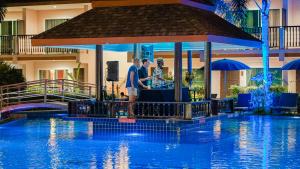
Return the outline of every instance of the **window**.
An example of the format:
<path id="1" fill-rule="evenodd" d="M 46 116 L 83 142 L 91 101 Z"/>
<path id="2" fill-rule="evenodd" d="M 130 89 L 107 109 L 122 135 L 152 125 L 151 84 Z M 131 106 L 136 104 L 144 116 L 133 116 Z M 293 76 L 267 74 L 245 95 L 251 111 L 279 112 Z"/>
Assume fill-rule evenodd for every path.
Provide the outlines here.
<path id="1" fill-rule="evenodd" d="M 55 79 L 54 77 L 55 81 L 57 79 L 68 79 L 68 70 L 55 70 L 55 77 L 54 75 Z"/>
<path id="2" fill-rule="evenodd" d="M 41 80 L 46 79 L 50 80 L 63 79 L 68 79 L 68 70 L 39 70 L 39 79 Z"/>
<path id="3" fill-rule="evenodd" d="M 248 10 L 246 16 L 246 18 L 244 22 L 245 27 L 250 28 L 261 27 L 261 15 L 259 10 Z M 280 26 L 280 19 L 281 21 L 280 13 L 280 9 L 270 9 L 269 20 L 269 26 Z"/>
<path id="4" fill-rule="evenodd" d="M 46 19 L 45 22 L 45 30 L 48 30 L 54 27 L 63 23 L 67 21 L 69 19 Z"/>
<path id="5" fill-rule="evenodd" d="M 51 79 L 50 74 L 51 76 L 50 70 L 39 70 L 39 78 L 40 80 L 47 79 Z"/>
<path id="6" fill-rule="evenodd" d="M 282 72 L 280 68 L 270 68 L 270 73 L 272 74 L 273 82 L 272 80 L 272 85 L 282 85 Z M 250 79 L 260 73 L 263 73 L 263 68 L 253 68 L 249 70 L 247 70 L 247 77 L 246 75 L 247 79 L 247 85 L 250 86 L 254 86 L 256 85 L 254 81 L 253 81 Z"/>
<path id="7" fill-rule="evenodd" d="M 0 24 L 0 35 L 20 35 L 24 34 L 24 21 L 22 20 L 19 20 L 15 21 L 2 21 Z"/>
<path id="8" fill-rule="evenodd" d="M 245 27 L 252 28 L 257 27 L 261 27 L 261 15 L 259 10 L 250 10 L 248 11 L 247 12 L 245 22 L 246 27 L 245 25 Z"/>
<path id="9" fill-rule="evenodd" d="M 281 21 L 280 13 L 280 9 L 271 9 L 269 15 L 269 26 L 280 26 L 280 19 Z"/>

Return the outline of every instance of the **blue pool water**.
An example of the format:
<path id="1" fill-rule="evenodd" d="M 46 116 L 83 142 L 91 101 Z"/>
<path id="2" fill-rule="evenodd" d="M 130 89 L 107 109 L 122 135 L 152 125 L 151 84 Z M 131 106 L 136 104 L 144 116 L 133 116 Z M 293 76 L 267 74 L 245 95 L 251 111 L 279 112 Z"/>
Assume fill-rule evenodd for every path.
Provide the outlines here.
<path id="1" fill-rule="evenodd" d="M 36 120 L 22 120 L 4 125 L 0 125 L 0 168 L 10 168 L 14 169 L 23 168 L 72 168 L 77 169 L 81 168 L 86 169 L 102 168 L 111 169 L 124 169 L 128 168 L 137 169 L 154 169 L 172 168 L 177 169 L 182 168 L 186 169 L 199 168 L 300 168 L 300 119 L 288 117 L 254 116 L 245 116 L 243 117 L 209 121 L 206 124 L 179 134 L 175 133 L 161 132 L 126 132 L 98 131 L 93 130 L 93 126 L 92 122 L 84 122 L 64 121 L 60 119 Z"/>

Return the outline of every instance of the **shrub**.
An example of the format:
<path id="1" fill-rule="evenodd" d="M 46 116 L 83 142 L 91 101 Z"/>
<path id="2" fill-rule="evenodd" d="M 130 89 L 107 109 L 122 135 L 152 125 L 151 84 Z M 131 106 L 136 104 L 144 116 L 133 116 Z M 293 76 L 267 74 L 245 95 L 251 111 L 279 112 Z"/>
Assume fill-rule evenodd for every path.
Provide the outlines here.
<path id="1" fill-rule="evenodd" d="M 17 69 L 13 66 L 3 61 L 0 61 L 0 86 L 5 85 L 20 83 L 25 82 L 25 79 L 21 71 Z"/>
<path id="2" fill-rule="evenodd" d="M 270 91 L 274 93 L 274 94 L 278 94 L 277 95 L 282 93 L 287 92 L 287 88 L 283 86 L 279 85 L 274 85 L 270 87 Z"/>

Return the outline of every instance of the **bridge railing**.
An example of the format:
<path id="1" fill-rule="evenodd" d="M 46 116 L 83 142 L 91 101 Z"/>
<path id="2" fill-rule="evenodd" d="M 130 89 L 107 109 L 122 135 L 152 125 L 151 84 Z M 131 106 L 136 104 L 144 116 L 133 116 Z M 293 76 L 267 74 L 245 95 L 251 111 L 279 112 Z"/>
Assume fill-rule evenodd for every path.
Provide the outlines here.
<path id="1" fill-rule="evenodd" d="M 0 108 L 12 105 L 27 103 L 55 102 L 57 101 L 62 102 L 66 102 L 76 100 L 81 100 L 90 99 L 94 97 L 95 93 L 95 85 L 91 84 L 74 81 L 65 79 L 53 80 L 49 80 L 45 79 L 45 80 L 32 81 L 28 82 L 4 86 L 0 86 Z"/>
<path id="2" fill-rule="evenodd" d="M 190 120 L 190 119 L 204 116 L 210 116 L 211 112 L 210 105 L 210 101 L 190 102 L 137 102 L 121 101 L 116 100 L 112 101 L 104 101 L 100 102 L 84 101 L 80 101 L 70 102 L 68 111 L 70 116 L 76 117 L 80 117 L 84 116 L 89 117 L 107 117 L 114 118 L 122 116 L 127 116 L 129 107 L 133 105 L 133 113 L 136 118 L 148 118 L 153 119 L 166 118 L 185 119 Z"/>

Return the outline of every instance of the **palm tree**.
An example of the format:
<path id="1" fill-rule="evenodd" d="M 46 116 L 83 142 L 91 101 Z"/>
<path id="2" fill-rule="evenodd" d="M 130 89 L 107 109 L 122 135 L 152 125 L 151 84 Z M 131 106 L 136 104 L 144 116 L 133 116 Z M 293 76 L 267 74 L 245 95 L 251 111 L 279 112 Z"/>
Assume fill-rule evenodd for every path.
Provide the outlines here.
<path id="1" fill-rule="evenodd" d="M 271 82 L 269 76 L 269 30 L 269 15 L 271 0 L 262 0 L 261 6 L 257 0 L 233 0 L 227 1 L 229 0 L 209 0 L 212 2 L 217 5 L 216 6 L 216 13 L 225 19 L 234 24 L 238 26 L 241 26 L 246 16 L 248 2 L 253 1 L 259 9 L 261 14 L 262 26 L 262 47 L 263 67 L 263 76 L 266 95 L 267 96 L 269 96 L 269 91 L 271 84 Z M 266 105 L 267 109 L 270 105 Z"/>
<path id="2" fill-rule="evenodd" d="M 0 22 L 4 20 L 5 15 L 7 11 L 6 7 L 5 2 L 6 1 L 2 0 L 0 2 Z"/>

